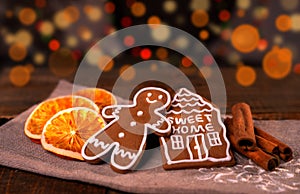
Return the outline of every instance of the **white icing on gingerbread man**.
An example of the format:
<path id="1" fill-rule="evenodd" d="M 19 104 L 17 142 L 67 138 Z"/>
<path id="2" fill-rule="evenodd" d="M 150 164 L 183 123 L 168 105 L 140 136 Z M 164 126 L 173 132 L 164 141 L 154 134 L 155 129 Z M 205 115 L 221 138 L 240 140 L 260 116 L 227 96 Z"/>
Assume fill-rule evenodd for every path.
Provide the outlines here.
<path id="1" fill-rule="evenodd" d="M 146 140 L 149 129 L 152 129 L 156 134 L 163 135 L 169 134 L 171 130 L 171 125 L 162 113 L 165 110 L 170 106 L 171 98 L 169 93 L 163 89 L 155 87 L 147 87 L 138 91 L 133 98 L 133 104 L 127 105 L 116 105 L 105 107 L 102 112 L 103 117 L 109 119 L 113 119 L 110 123 L 87 140 L 82 149 L 82 155 L 85 160 L 89 161 L 93 161 L 101 159 L 111 151 L 110 163 L 113 169 L 118 172 L 125 172 L 134 168 L 141 157 L 146 145 Z"/>

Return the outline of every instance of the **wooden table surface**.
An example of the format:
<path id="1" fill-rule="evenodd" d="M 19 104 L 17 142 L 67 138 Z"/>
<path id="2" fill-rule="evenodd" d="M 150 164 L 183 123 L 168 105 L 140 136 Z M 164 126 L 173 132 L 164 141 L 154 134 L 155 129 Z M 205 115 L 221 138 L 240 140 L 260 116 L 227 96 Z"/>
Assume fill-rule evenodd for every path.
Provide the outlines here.
<path id="1" fill-rule="evenodd" d="M 256 68 L 257 76 L 256 82 L 251 87 L 243 87 L 238 84 L 235 79 L 235 75 L 236 69 L 231 67 L 223 67 L 221 70 L 225 83 L 227 95 L 227 112 L 230 113 L 230 107 L 237 102 L 245 102 L 251 105 L 254 119 L 300 119 L 300 76 L 292 73 L 282 80 L 274 80 L 266 76 L 260 68 Z M 9 72 L 9 68 L 1 68 L 0 71 L 0 126 L 33 105 L 46 99 L 61 78 L 55 76 L 46 68 L 39 67 L 35 69 L 31 76 L 31 80 L 29 84 L 23 87 L 16 87 L 11 84 L 8 77 Z M 33 173 L 2 166 L 0 166 L 0 193 L 93 193 L 120 193 L 110 188 L 106 188 L 77 181 L 71 181 L 50 177 L 40 175 Z M 117 70 L 103 75 L 102 80 L 99 86 L 109 90 L 113 87 L 113 81 L 118 74 Z M 197 92 L 204 91 L 205 85 L 200 81 L 198 76 L 190 72 L 188 76 L 194 84 Z M 66 80 L 73 82 L 73 76 L 66 78 Z M 210 93 L 204 92 L 204 97 Z"/>

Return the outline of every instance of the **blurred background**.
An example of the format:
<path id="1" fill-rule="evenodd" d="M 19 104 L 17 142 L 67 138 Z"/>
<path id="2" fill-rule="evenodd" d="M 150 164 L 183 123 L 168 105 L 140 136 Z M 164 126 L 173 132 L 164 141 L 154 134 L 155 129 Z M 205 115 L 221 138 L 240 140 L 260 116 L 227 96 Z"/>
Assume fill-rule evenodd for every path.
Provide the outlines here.
<path id="1" fill-rule="evenodd" d="M 67 78 L 73 75 L 85 54 L 96 42 L 107 35 L 120 29 L 139 24 L 164 24 L 176 27 L 189 33 L 202 42 L 208 49 L 220 67 L 233 67 L 235 71 L 234 81 L 242 87 L 248 87 L 258 83 L 259 76 L 265 76 L 269 79 L 282 80 L 290 76 L 300 76 L 300 60 L 298 55 L 300 47 L 300 4 L 299 0 L 200 0 L 189 0 L 185 1 L 173 0 L 150 1 L 136 0 L 111 1 L 97 0 L 88 0 L 84 1 L 76 0 L 1 0 L 0 5 L 0 68 L 8 71 L 7 75 L 12 85 L 21 87 L 27 85 L 32 79 L 31 75 L 38 69 L 44 68 L 49 70 L 54 77 Z M 193 65 L 187 56 L 182 56 L 172 50 L 161 47 L 149 47 L 145 46 L 132 48 L 117 58 L 113 58 L 104 55 L 91 61 L 91 65 L 97 65 L 105 72 L 116 72 L 120 74 L 136 62 L 150 59 L 166 61 L 178 67 L 188 71 Z M 212 59 L 208 57 L 203 59 L 205 76 L 209 77 Z M 176 44 L 189 48 L 189 43 L 184 38 L 176 40 Z M 126 36 L 123 40 L 123 44 L 130 45 L 134 41 L 134 37 Z M 155 38 L 168 37 L 168 33 L 163 31 Z M 109 61 L 109 66 L 100 65 Z M 123 79 L 131 79 L 134 75 L 130 76 Z M 155 65 L 151 68 L 155 71 Z M 259 73 L 260 69 L 264 73 Z"/>

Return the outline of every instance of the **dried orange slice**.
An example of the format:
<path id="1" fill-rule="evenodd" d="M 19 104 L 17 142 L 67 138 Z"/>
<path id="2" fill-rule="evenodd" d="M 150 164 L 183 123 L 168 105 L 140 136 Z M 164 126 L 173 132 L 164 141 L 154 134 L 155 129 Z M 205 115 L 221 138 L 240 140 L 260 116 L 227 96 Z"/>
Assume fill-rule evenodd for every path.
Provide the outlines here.
<path id="1" fill-rule="evenodd" d="M 99 108 L 100 113 L 105 106 L 113 105 L 117 104 L 117 101 L 114 95 L 110 92 L 104 89 L 98 88 L 86 88 L 75 92 L 75 95 L 83 96 L 88 98 L 94 101 L 97 105 Z"/>
<path id="2" fill-rule="evenodd" d="M 55 98 L 49 99 L 39 104 L 33 111 L 29 116 L 26 121 L 24 130 L 25 134 L 35 142 L 38 143 L 41 137 L 42 131 L 45 124 L 53 115 L 62 110 L 73 107 L 87 107 L 92 109 L 96 111 L 100 111 L 97 105 L 91 100 L 87 98 L 80 96 L 73 96 L 69 95 L 67 96 L 62 96 Z"/>
<path id="3" fill-rule="evenodd" d="M 105 126 L 105 122 L 101 116 L 97 111 L 88 108 L 82 107 L 76 107 L 72 108 L 66 109 L 55 114 L 45 125 L 42 133 L 41 142 L 44 149 L 54 153 L 58 155 L 63 156 L 69 158 L 74 158 L 79 160 L 83 160 L 81 153 L 81 149 L 87 139 L 99 130 Z"/>

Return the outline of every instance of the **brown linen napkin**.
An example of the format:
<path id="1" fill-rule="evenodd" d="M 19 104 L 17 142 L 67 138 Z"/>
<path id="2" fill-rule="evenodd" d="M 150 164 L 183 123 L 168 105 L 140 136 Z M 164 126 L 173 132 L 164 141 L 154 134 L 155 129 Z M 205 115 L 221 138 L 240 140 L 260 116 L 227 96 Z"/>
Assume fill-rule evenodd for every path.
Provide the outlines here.
<path id="1" fill-rule="evenodd" d="M 238 165 L 230 168 L 196 169 L 166 171 L 160 166 L 161 162 L 161 157 L 159 149 L 147 154 L 143 159 L 143 164 L 140 166 L 141 170 L 126 174 L 119 174 L 112 171 L 108 164 L 94 165 L 79 161 L 66 160 L 46 151 L 38 144 L 34 143 L 24 135 L 23 128 L 26 119 L 34 107 L 32 107 L 4 125 L 0 127 L 0 164 L 5 166 L 69 180 L 78 180 L 84 182 L 96 184 L 127 192 L 150 193 L 253 193 L 262 193 L 270 189 L 274 189 L 286 191 L 290 193 L 298 193 L 300 190 L 300 178 L 299 171 L 300 167 L 299 146 L 300 130 L 299 132 L 300 121 L 257 121 L 256 125 L 271 132 L 274 136 L 290 145 L 295 152 L 295 159 L 281 167 L 285 171 L 265 172 L 254 164 L 248 160 L 238 155 Z M 65 81 L 60 81 L 58 85 L 49 97 L 53 97 L 72 93 L 73 84 Z M 278 181 L 281 176 L 273 173 L 291 173 L 295 176 L 290 176 L 282 181 Z M 255 174 L 251 177 L 262 178 L 255 182 L 248 177 L 249 173 Z"/>

